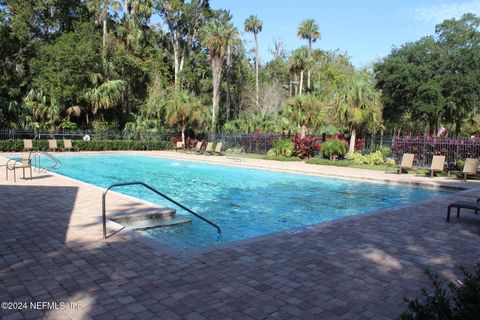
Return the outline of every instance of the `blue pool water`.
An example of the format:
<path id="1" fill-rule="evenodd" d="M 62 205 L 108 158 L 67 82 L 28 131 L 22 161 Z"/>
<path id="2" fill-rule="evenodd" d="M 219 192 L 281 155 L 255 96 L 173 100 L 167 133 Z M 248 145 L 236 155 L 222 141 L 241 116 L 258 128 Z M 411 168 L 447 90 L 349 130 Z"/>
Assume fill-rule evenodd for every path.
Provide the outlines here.
<path id="1" fill-rule="evenodd" d="M 63 166 L 55 172 L 102 187 L 121 182 L 142 181 L 151 185 L 219 225 L 224 233 L 221 242 L 229 242 L 321 222 L 359 214 L 394 206 L 401 206 L 415 202 L 447 194 L 452 191 L 436 190 L 342 180 L 320 177 L 280 173 L 260 170 L 239 168 L 135 155 L 80 155 L 76 156 L 59 156 Z M 193 216 L 193 222 L 188 224 L 152 229 L 141 232 L 148 236 L 167 243 L 178 248 L 205 247 L 216 243 L 216 229 Z M 167 206 L 173 205 L 140 186 L 128 186 L 115 190 L 123 193 Z M 181 209 L 177 213 L 189 215 Z"/>

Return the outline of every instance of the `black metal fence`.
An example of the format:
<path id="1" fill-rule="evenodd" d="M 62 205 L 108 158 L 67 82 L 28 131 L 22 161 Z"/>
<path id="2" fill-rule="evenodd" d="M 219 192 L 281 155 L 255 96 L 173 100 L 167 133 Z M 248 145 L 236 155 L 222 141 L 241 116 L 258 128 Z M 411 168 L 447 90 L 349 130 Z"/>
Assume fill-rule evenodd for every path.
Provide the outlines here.
<path id="1" fill-rule="evenodd" d="M 467 158 L 480 158 L 480 137 L 463 138 L 461 137 L 450 138 L 446 137 L 440 138 L 433 136 L 419 136 L 415 137 L 407 136 L 399 137 L 389 136 L 384 137 L 376 136 L 365 139 L 365 152 L 377 150 L 383 147 L 390 147 L 392 158 L 399 160 L 404 153 L 410 153 L 415 154 L 415 163 L 420 166 L 429 166 L 434 155 L 444 155 L 448 166 L 452 168 L 456 166 L 458 161 L 463 161 Z"/>
<path id="2" fill-rule="evenodd" d="M 286 136 L 279 134 L 273 134 L 267 133 L 263 134 L 257 133 L 252 134 L 217 134 L 215 140 L 222 142 L 225 150 L 230 149 L 236 149 L 242 152 L 248 153 L 263 154 L 267 154 L 268 150 L 272 147 L 274 139 L 285 137 L 291 138 L 290 136 Z"/>
<path id="3" fill-rule="evenodd" d="M 416 155 L 416 162 L 420 165 L 425 166 L 430 165 L 433 155 L 442 155 L 446 156 L 446 162 L 449 167 L 455 167 L 459 160 L 464 160 L 467 158 L 480 158 L 480 138 L 445 138 L 439 139 L 435 137 L 395 137 L 392 142 L 391 146 L 392 154 L 398 158 L 404 153 L 412 153 Z"/>
<path id="4" fill-rule="evenodd" d="M 379 136 L 369 136 L 364 139 L 362 146 L 364 154 L 388 146 L 394 159 L 399 160 L 404 153 L 412 153 L 416 155 L 416 165 L 429 166 L 433 155 L 445 155 L 447 163 L 450 167 L 455 166 L 458 160 L 463 160 L 467 158 L 480 158 L 480 138 L 439 138 L 432 136 L 409 137 Z M 180 140 L 180 133 L 139 132 L 117 131 L 56 131 L 8 130 L 0 129 L 0 140 L 13 139 L 46 139 L 50 138 L 61 139 L 83 139 L 84 135 L 89 135 L 91 139 L 120 140 L 146 140 L 169 141 L 175 142 Z M 273 144 L 273 140 L 279 138 L 293 138 L 293 135 L 285 135 L 273 133 L 231 134 L 219 133 L 214 136 L 210 134 L 199 137 L 203 140 L 222 142 L 224 150 L 233 149 L 247 153 L 266 154 Z M 322 137 L 317 137 L 318 142 L 322 143 Z"/>

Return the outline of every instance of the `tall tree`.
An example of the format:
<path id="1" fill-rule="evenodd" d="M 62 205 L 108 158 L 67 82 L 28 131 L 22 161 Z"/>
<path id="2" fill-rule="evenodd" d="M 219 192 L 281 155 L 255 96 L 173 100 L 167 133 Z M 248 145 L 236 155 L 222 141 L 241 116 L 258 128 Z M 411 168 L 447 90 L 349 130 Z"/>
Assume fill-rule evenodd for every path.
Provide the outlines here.
<path id="1" fill-rule="evenodd" d="M 230 32 L 233 28 L 230 22 L 218 21 L 212 19 L 200 29 L 199 34 L 202 44 L 207 48 L 212 70 L 212 83 L 213 87 L 212 104 L 212 126 L 211 130 L 215 133 L 218 119 L 218 113 L 220 97 L 220 83 L 222 74 L 223 66 L 228 44 L 228 39 L 231 33 Z"/>
<path id="2" fill-rule="evenodd" d="M 259 104 L 259 50 L 258 37 L 258 33 L 262 31 L 263 23 L 257 16 L 252 15 L 246 19 L 244 25 L 244 30 L 247 32 L 252 32 L 254 36 L 255 46 L 255 61 L 256 81 L 256 105 L 258 108 Z"/>
<path id="3" fill-rule="evenodd" d="M 461 130 L 462 124 L 467 120 L 473 119 L 480 104 L 480 17 L 470 14 L 466 14 L 459 19 L 453 19 L 447 20 L 436 26 L 437 41 L 441 49 L 441 54 L 438 73 L 442 74 L 439 87 L 444 98 L 445 112 L 445 118 L 453 120 L 455 128 L 455 132 L 458 136 Z"/>
<path id="4" fill-rule="evenodd" d="M 184 67 L 185 61 L 194 44 L 197 39 L 197 35 L 199 30 L 205 23 L 211 14 L 210 8 L 208 0 L 193 0 L 188 2 L 184 0 L 158 0 L 156 6 L 157 10 L 162 17 L 169 30 L 168 34 L 173 50 L 174 84 L 178 86 L 180 79 L 180 75 Z"/>
<path id="5" fill-rule="evenodd" d="M 321 35 L 319 31 L 319 27 L 317 23 L 312 19 L 306 19 L 300 23 L 299 28 L 298 26 L 297 36 L 303 39 L 308 39 L 308 58 L 312 60 L 312 43 L 320 39 Z M 311 71 L 309 67 L 307 74 L 307 87 L 310 92 L 311 89 Z"/>
<path id="6" fill-rule="evenodd" d="M 122 9 L 122 5 L 119 1 L 115 0 L 95 0 L 87 2 L 87 5 L 90 11 L 94 12 L 96 17 L 97 23 L 102 25 L 102 55 L 104 59 L 106 59 L 107 49 L 107 39 L 108 33 L 107 24 L 110 11 L 114 12 Z"/>
<path id="7" fill-rule="evenodd" d="M 314 96 L 309 94 L 294 97 L 289 100 L 287 104 L 286 110 L 283 110 L 287 120 L 291 123 L 301 128 L 301 138 L 304 138 L 308 127 L 315 127 L 323 122 L 322 105 L 321 100 Z"/>
<path id="8" fill-rule="evenodd" d="M 294 74 L 298 82 L 298 88 L 299 86 L 298 94 L 302 95 L 303 91 L 303 84 L 304 72 L 309 64 L 308 55 L 308 51 L 305 47 L 301 47 L 293 52 L 291 56 L 289 61 L 290 69 Z M 297 78 L 297 74 L 299 77 Z"/>
<path id="9" fill-rule="evenodd" d="M 172 127 L 178 126 L 180 128 L 183 146 L 185 146 L 185 132 L 188 126 L 202 121 L 205 117 L 206 110 L 199 100 L 197 99 L 188 92 L 184 90 L 175 89 L 171 94 L 165 105 L 165 118 L 169 126 Z"/>
<path id="10" fill-rule="evenodd" d="M 334 114 L 335 118 L 339 124 L 347 126 L 350 132 L 350 136 L 349 153 L 354 153 L 355 143 L 357 134 L 361 129 L 366 128 L 373 132 L 380 124 L 383 107 L 380 98 L 380 93 L 375 89 L 372 76 L 363 69 L 355 76 L 348 78 L 345 82 L 335 94 L 333 98 L 334 100 Z"/>

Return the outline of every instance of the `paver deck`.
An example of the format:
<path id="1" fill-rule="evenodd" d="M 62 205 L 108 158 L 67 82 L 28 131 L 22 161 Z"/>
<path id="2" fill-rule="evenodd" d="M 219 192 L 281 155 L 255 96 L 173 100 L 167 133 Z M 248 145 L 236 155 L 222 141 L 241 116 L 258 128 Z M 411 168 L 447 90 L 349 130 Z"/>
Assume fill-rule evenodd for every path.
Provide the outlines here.
<path id="1" fill-rule="evenodd" d="M 399 182 L 469 186 L 469 190 L 402 208 L 388 210 L 302 228 L 300 233 L 281 232 L 216 248 L 185 253 L 166 249 L 130 232 L 121 231 L 107 240 L 103 240 L 100 219 L 100 200 L 102 189 L 52 174 L 35 174 L 33 180 L 5 181 L 4 168 L 0 167 L 0 302 L 57 302 L 57 310 L 45 305 L 36 311 L 29 305 L 21 310 L 0 310 L 1 319 L 275 319 L 394 319 L 405 306 L 402 298 L 418 296 L 420 286 L 429 287 L 423 272 L 427 266 L 438 272 L 443 279 L 455 280 L 459 273 L 459 264 L 470 268 L 480 260 L 480 216 L 465 212 L 460 219 L 453 217 L 451 223 L 445 223 L 447 204 L 454 200 L 474 200 L 480 193 L 476 183 L 467 184 L 442 178 L 434 179 L 363 170 L 285 163 L 252 159 L 238 164 L 224 157 L 189 156 L 172 152 L 150 152 L 150 154 L 280 170 Z M 153 209 L 151 204 L 113 193 L 108 201 L 113 212 Z M 118 227 L 110 223 L 109 232 L 117 231 Z"/>

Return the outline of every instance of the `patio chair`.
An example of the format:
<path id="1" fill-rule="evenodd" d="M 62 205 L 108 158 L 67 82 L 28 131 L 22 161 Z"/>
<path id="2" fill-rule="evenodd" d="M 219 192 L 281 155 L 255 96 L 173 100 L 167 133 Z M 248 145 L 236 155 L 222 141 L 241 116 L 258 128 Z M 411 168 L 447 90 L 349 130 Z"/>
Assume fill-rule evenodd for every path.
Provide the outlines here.
<path id="1" fill-rule="evenodd" d="M 74 150 L 79 151 L 79 148 L 77 147 L 73 147 L 71 139 L 63 139 L 63 146 L 62 151 L 70 151 Z"/>
<path id="2" fill-rule="evenodd" d="M 48 141 L 49 145 L 49 149 L 48 147 L 47 151 L 51 151 L 54 152 L 58 150 L 57 142 L 56 139 L 49 139 Z"/>
<path id="3" fill-rule="evenodd" d="M 430 176 L 433 177 L 435 171 L 443 172 L 445 168 L 445 156 L 435 155 L 434 155 L 432 159 L 432 162 L 430 167 L 417 167 L 417 176 L 418 174 L 418 169 L 425 169 L 430 170 L 431 173 Z"/>
<path id="4" fill-rule="evenodd" d="M 184 146 L 182 142 L 183 141 L 178 141 L 175 146 L 174 149 L 176 151 L 180 150 L 184 148 Z"/>
<path id="5" fill-rule="evenodd" d="M 474 210 L 475 214 L 477 214 L 480 209 L 480 197 L 479 199 L 478 197 L 477 202 L 469 201 L 459 201 L 452 203 L 448 205 L 447 215 L 446 222 L 450 222 L 450 213 L 452 208 L 457 208 L 457 218 L 461 217 L 460 216 L 460 209 L 469 209 Z"/>
<path id="6" fill-rule="evenodd" d="M 465 161 L 464 167 L 462 171 L 464 178 L 463 180 L 466 181 L 468 175 L 476 175 L 478 170 L 479 160 L 478 158 L 467 158 Z"/>
<path id="7" fill-rule="evenodd" d="M 29 169 L 30 173 L 30 179 L 32 179 L 32 172 L 31 157 L 32 151 L 28 152 L 30 153 L 23 153 L 22 156 L 22 161 L 20 162 L 15 159 L 11 159 L 7 161 L 6 166 L 6 180 L 8 180 L 8 175 L 9 171 L 13 171 L 14 178 L 14 182 L 16 182 L 16 170 L 18 169 L 22 169 L 23 171 L 23 179 L 25 179 L 25 169 Z"/>
<path id="8" fill-rule="evenodd" d="M 24 139 L 23 142 L 24 147 L 23 150 L 25 152 L 33 151 L 34 150 L 32 140 L 30 139 Z"/>
<path id="9" fill-rule="evenodd" d="M 405 153 L 402 155 L 402 159 L 400 164 L 399 165 L 395 165 L 393 166 L 387 165 L 385 173 L 387 173 L 389 168 L 392 167 L 396 168 L 398 170 L 398 174 L 401 174 L 403 169 L 412 169 L 417 170 L 413 167 L 413 163 L 415 155 L 413 154 Z"/>
<path id="10" fill-rule="evenodd" d="M 203 143 L 202 141 L 198 141 L 195 147 L 190 149 L 188 149 L 185 151 L 192 153 L 200 153 L 201 151 L 201 150 Z"/>
<path id="11" fill-rule="evenodd" d="M 218 155 L 222 156 L 224 155 L 222 151 L 223 144 L 224 143 L 220 142 L 216 144 L 215 149 L 214 151 L 210 152 L 210 154 L 214 155 Z"/>
<path id="12" fill-rule="evenodd" d="M 206 147 L 205 150 L 198 152 L 204 154 L 208 154 L 213 152 L 213 142 L 208 142 Z"/>

